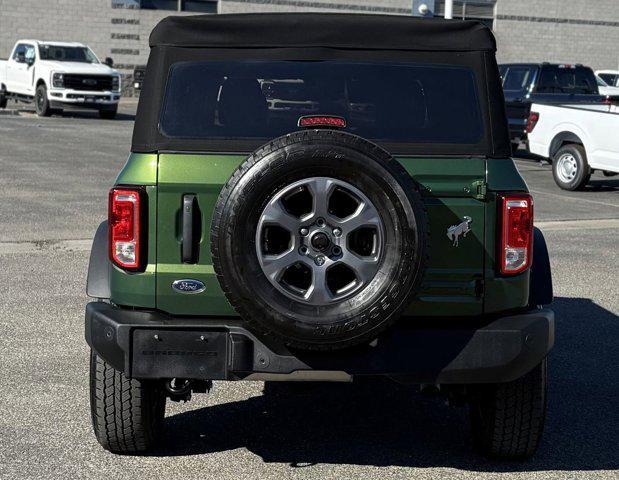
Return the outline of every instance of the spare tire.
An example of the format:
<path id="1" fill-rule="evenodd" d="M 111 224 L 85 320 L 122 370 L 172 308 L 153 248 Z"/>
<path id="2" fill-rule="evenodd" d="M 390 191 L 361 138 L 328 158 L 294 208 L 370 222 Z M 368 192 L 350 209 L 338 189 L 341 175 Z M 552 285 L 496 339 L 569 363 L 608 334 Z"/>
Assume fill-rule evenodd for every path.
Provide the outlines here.
<path id="1" fill-rule="evenodd" d="M 233 174 L 222 190 L 215 207 L 211 228 L 211 248 L 214 268 L 221 286 L 228 300 L 252 331 L 277 338 L 289 347 L 317 350 L 338 349 L 371 341 L 395 321 L 418 289 L 428 261 L 428 221 L 418 185 L 397 161 L 377 145 L 354 135 L 330 130 L 313 130 L 293 133 L 276 139 L 255 151 Z"/>

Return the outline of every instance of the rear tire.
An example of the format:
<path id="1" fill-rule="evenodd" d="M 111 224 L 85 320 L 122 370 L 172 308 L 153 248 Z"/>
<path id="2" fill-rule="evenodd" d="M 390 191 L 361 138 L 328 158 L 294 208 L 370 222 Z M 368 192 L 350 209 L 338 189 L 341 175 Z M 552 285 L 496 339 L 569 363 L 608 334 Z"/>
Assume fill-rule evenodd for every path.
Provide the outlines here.
<path id="1" fill-rule="evenodd" d="M 133 454 L 148 451 L 156 444 L 161 437 L 166 398 L 165 393 L 154 384 L 133 379 L 129 379 L 91 351 L 90 370 L 90 398 L 93 428 L 98 442 L 107 450 L 114 453 Z"/>
<path id="2" fill-rule="evenodd" d="M 588 164 L 584 147 L 579 144 L 569 144 L 561 147 L 554 155 L 552 164 L 553 170 L 553 176 L 556 183 L 561 189 L 573 191 L 582 189 L 589 182 L 591 175 L 591 170 Z"/>
<path id="3" fill-rule="evenodd" d="M 529 457 L 535 453 L 542 435 L 546 412 L 547 386 L 547 362 L 545 358 L 529 373 L 511 382 L 496 384 L 475 385 L 470 387 L 470 415 L 474 446 L 481 453 L 486 456 L 507 459 L 523 459 Z"/>
<path id="4" fill-rule="evenodd" d="M 49 101 L 47 97 L 47 89 L 44 84 L 40 84 L 36 89 L 35 96 L 35 108 L 36 112 L 39 117 L 47 117 L 51 115 L 52 111 L 50 107 Z"/>

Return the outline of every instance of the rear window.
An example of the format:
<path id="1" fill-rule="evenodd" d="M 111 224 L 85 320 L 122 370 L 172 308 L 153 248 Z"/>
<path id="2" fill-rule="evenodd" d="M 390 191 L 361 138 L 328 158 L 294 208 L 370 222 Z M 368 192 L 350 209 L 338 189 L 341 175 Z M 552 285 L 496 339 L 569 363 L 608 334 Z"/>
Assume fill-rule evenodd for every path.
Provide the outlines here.
<path id="1" fill-rule="evenodd" d="M 377 141 L 399 143 L 439 143 L 476 144 L 482 139 L 484 129 L 473 70 L 467 67 L 400 63 L 369 63 L 334 61 L 250 61 L 210 62 L 179 62 L 171 67 L 160 120 L 160 130 L 165 136 L 177 138 L 235 138 L 252 139 L 273 138 L 296 130 L 299 118 L 305 115 L 332 115 L 344 117 L 347 124 L 346 131 Z"/>
<path id="2" fill-rule="evenodd" d="M 591 69 L 584 67 L 544 66 L 541 70 L 537 88 L 537 93 L 557 93 L 580 94 L 598 94 L 597 82 Z"/>
<path id="3" fill-rule="evenodd" d="M 527 89 L 531 80 L 532 70 L 530 67 L 509 67 L 504 77 L 503 88 L 507 91 L 522 91 Z"/>

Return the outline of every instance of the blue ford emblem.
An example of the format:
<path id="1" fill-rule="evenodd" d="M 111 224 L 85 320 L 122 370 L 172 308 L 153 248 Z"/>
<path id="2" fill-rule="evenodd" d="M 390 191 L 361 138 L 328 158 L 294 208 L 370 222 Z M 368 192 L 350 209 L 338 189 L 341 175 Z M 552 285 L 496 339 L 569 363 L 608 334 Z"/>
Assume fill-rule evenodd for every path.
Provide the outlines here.
<path id="1" fill-rule="evenodd" d="M 173 282 L 172 285 L 172 289 L 179 293 L 190 294 L 195 294 L 203 292 L 206 288 L 205 284 L 200 281 L 192 279 L 181 279 Z"/>

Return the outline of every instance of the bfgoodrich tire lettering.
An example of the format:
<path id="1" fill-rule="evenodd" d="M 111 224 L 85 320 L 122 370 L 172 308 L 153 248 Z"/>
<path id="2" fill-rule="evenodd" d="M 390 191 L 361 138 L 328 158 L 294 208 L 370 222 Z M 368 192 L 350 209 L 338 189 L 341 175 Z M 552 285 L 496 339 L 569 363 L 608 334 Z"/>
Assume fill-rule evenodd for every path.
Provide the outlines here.
<path id="1" fill-rule="evenodd" d="M 305 349 L 335 349 L 370 341 L 395 321 L 420 284 L 428 259 L 428 231 L 427 218 L 418 186 L 395 159 L 373 143 L 347 133 L 315 130 L 295 133 L 276 139 L 252 154 L 235 172 L 222 190 L 215 208 L 211 229 L 211 247 L 214 267 L 223 290 L 231 304 L 254 331 L 276 337 L 288 346 Z M 293 183 L 312 177 L 329 177 L 348 183 L 363 192 L 377 209 L 384 226 L 384 253 L 379 270 L 363 289 L 341 301 L 317 305 L 294 300 L 277 290 L 264 274 L 256 253 L 256 233 L 259 217 L 270 200 L 280 191 Z"/>

